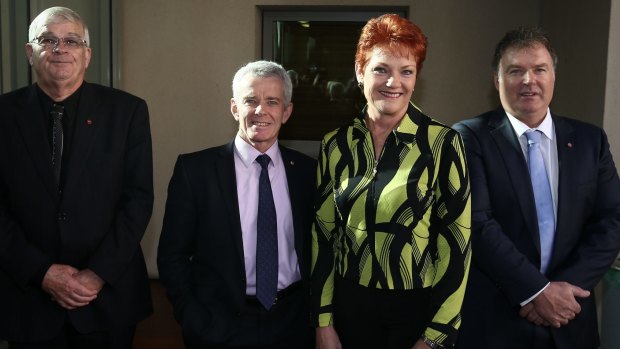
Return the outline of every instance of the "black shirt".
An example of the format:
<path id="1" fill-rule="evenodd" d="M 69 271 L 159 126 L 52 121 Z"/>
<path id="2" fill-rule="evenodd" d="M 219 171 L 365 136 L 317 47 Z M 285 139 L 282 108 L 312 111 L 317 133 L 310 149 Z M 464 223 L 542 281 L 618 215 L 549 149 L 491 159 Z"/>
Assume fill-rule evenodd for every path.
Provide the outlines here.
<path id="1" fill-rule="evenodd" d="M 52 129 L 53 121 L 50 113 L 52 104 L 62 104 L 64 107 L 64 111 L 62 120 L 63 128 L 63 149 L 60 181 L 59 181 L 61 189 L 64 183 L 65 173 L 64 169 L 68 166 L 70 158 L 72 142 L 75 128 L 79 103 L 82 88 L 83 84 L 71 95 L 64 100 L 59 102 L 54 102 L 37 84 L 37 89 L 40 103 L 43 111 L 44 119 L 48 137 L 48 141 L 51 152 L 52 146 Z"/>

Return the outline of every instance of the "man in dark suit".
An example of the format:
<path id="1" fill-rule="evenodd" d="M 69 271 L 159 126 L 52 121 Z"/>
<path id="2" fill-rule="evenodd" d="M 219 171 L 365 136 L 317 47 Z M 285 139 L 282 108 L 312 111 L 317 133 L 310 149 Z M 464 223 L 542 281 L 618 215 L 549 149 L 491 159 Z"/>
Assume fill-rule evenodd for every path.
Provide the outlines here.
<path id="1" fill-rule="evenodd" d="M 280 127 L 290 118 L 292 86 L 289 77 L 281 66 L 273 62 L 257 61 L 242 67 L 234 77 L 231 111 L 239 126 L 236 138 L 228 144 L 179 156 L 170 182 L 163 226 L 158 253 L 159 274 L 173 305 L 176 319 L 182 327 L 185 344 L 189 348 L 305 348 L 311 335 L 309 323 L 307 282 L 310 268 L 310 228 L 313 216 L 313 197 L 315 161 L 307 156 L 279 145 L 277 139 Z M 268 231 L 277 247 L 268 254 L 275 258 L 271 263 L 264 260 Z M 265 201 L 273 202 L 276 211 L 270 214 L 263 211 Z M 273 223 L 268 230 L 261 225 L 264 218 L 273 214 Z M 268 198 L 261 196 L 265 187 L 272 188 Z M 266 285 L 272 285 L 271 293 L 264 297 Z M 272 283 L 268 282 L 264 275 L 272 275 Z M 277 263 L 274 270 L 266 267 Z"/>
<path id="2" fill-rule="evenodd" d="M 554 90 L 556 55 L 545 33 L 535 28 L 520 28 L 507 33 L 496 48 L 494 62 L 494 80 L 503 108 L 457 123 L 454 127 L 462 134 L 465 144 L 472 188 L 472 240 L 473 262 L 463 308 L 463 322 L 457 347 L 461 349 L 479 348 L 534 348 L 581 349 L 598 348 L 597 320 L 594 297 L 592 291 L 617 255 L 620 248 L 620 183 L 604 131 L 597 127 L 553 114 L 548 109 Z"/>
<path id="3" fill-rule="evenodd" d="M 151 143 L 147 106 L 143 100 L 121 91 L 85 82 L 84 75 L 91 56 L 88 31 L 79 15 L 68 8 L 54 7 L 42 12 L 31 24 L 26 49 L 27 56 L 38 77 L 37 84 L 0 96 L 0 250 L 0 338 L 7 338 L 11 348 L 131 348 L 135 324 L 152 312 L 148 280 L 140 242 L 150 218 L 153 203 Z"/>

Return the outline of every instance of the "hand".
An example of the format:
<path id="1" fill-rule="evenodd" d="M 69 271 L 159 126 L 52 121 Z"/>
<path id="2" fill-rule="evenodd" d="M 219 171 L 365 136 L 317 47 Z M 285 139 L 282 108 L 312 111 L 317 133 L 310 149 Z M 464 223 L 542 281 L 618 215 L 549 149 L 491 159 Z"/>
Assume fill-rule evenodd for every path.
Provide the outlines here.
<path id="1" fill-rule="evenodd" d="M 552 326 L 558 328 L 563 325 L 565 325 L 577 315 L 581 312 L 581 307 L 576 300 L 576 297 L 584 298 L 589 296 L 590 292 L 579 287 L 566 282 L 551 282 L 532 302 L 537 314 L 540 316 Z"/>
<path id="2" fill-rule="evenodd" d="M 531 303 L 529 303 L 524 306 L 520 309 L 519 315 L 525 318 L 529 321 L 537 325 L 542 326 L 550 326 L 550 323 L 542 318 L 536 311 L 535 306 Z"/>
<path id="3" fill-rule="evenodd" d="M 68 265 L 53 264 L 47 271 L 43 279 L 42 284 L 43 290 L 50 294 L 54 300 L 58 302 L 63 308 L 69 309 L 73 309 L 87 305 L 97 297 L 98 291 L 91 290 L 76 279 L 74 275 L 78 274 L 78 270 Z"/>
<path id="4" fill-rule="evenodd" d="M 105 281 L 99 277 L 96 273 L 89 269 L 85 269 L 80 271 L 74 275 L 77 280 L 83 285 L 90 289 L 99 293 L 105 284 Z"/>
<path id="5" fill-rule="evenodd" d="M 425 343 L 424 343 L 423 339 L 419 339 L 414 345 L 412 348 L 413 349 L 428 349 L 431 347 Z"/>
<path id="6" fill-rule="evenodd" d="M 323 327 L 316 328 L 316 349 L 343 349 L 339 339 L 338 335 L 332 325 L 331 326 Z"/>

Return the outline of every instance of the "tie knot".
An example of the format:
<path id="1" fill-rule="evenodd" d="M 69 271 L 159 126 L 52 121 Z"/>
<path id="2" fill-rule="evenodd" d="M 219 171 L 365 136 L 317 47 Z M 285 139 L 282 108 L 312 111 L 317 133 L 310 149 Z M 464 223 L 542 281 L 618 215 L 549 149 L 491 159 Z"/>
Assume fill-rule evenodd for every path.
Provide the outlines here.
<path id="1" fill-rule="evenodd" d="M 536 130 L 530 130 L 525 133 L 528 141 L 528 144 L 540 143 L 542 133 L 540 131 Z"/>
<path id="2" fill-rule="evenodd" d="M 50 112 L 52 116 L 52 117 L 60 119 L 62 118 L 64 111 L 64 105 L 60 104 L 53 103 L 51 106 L 51 108 Z"/>
<path id="3" fill-rule="evenodd" d="M 267 167 L 269 163 L 271 160 L 269 156 L 265 154 L 261 154 L 263 155 L 259 155 L 256 159 L 257 162 L 261 165 L 262 169 L 267 169 Z"/>

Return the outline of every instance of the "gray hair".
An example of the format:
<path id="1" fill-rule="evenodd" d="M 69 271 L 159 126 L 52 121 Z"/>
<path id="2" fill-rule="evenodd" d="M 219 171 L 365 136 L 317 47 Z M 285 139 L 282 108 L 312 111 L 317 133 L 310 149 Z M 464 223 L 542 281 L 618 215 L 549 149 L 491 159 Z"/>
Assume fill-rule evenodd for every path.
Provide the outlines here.
<path id="1" fill-rule="evenodd" d="M 286 107 L 290 104 L 292 96 L 292 83 L 290 78 L 285 69 L 280 64 L 270 61 L 266 61 L 257 61 L 249 63 L 239 69 L 234 76 L 232 83 L 233 98 L 238 101 L 239 95 L 239 90 L 241 87 L 242 80 L 248 75 L 261 78 L 272 77 L 276 77 L 283 81 L 284 85 L 284 103 Z"/>
<path id="2" fill-rule="evenodd" d="M 31 23 L 29 29 L 29 41 L 33 41 L 35 37 L 39 35 L 43 27 L 50 24 L 57 24 L 66 22 L 77 23 L 83 27 L 84 31 L 84 39 L 86 42 L 87 46 L 90 46 L 89 32 L 85 23 L 77 12 L 65 7 L 51 7 L 40 13 Z"/>

